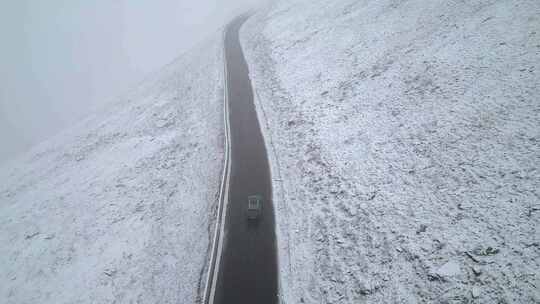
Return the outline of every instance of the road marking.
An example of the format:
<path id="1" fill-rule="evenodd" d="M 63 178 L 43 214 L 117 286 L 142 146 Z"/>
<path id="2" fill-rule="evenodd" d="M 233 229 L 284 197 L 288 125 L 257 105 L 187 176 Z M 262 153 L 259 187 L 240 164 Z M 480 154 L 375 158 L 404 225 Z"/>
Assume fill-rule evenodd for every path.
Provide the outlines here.
<path id="1" fill-rule="evenodd" d="M 224 115 L 225 137 L 225 159 L 218 204 L 218 209 L 211 257 L 208 269 L 207 280 L 204 293 L 203 304 L 210 304 L 214 302 L 216 287 L 220 266 L 223 244 L 225 220 L 226 217 L 229 191 L 229 181 L 231 165 L 230 156 L 231 147 L 230 142 L 229 106 L 228 95 L 228 80 L 227 61 L 225 49 L 225 37 L 228 26 L 224 26 L 222 37 L 223 47 L 224 77 Z"/>

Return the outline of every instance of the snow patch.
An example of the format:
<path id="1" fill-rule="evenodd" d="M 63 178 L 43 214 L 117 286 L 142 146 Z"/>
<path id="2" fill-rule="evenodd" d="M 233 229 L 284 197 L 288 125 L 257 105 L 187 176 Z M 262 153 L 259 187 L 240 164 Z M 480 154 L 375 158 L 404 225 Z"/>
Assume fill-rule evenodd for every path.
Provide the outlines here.
<path id="1" fill-rule="evenodd" d="M 0 169 L 0 297 L 3 303 L 196 303 L 201 296 L 213 227 L 223 159 L 223 67 L 221 35 L 217 35 L 167 66 L 111 106 L 94 113 L 84 120 Z"/>
<path id="2" fill-rule="evenodd" d="M 540 301 L 538 245 L 540 170 L 540 104 L 539 67 L 540 34 L 538 30 L 540 5 L 538 1 L 411 1 L 296 0 L 275 2 L 249 20 L 242 28 L 241 38 L 256 92 L 258 112 L 270 155 L 275 199 L 279 256 L 281 299 L 286 303 L 411 303 L 426 302 L 531 303 Z M 439 274 L 450 279 L 433 279 L 432 273 L 444 265 Z"/>

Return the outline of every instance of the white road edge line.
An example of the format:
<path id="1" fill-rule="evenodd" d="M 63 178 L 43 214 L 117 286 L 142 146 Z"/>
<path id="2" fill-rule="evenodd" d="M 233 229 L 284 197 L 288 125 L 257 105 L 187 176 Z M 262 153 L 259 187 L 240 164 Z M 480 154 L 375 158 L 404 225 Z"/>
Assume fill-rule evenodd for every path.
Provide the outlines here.
<path id="1" fill-rule="evenodd" d="M 229 106 L 228 95 L 228 80 L 227 61 L 225 47 L 225 37 L 228 25 L 224 27 L 222 37 L 224 70 L 224 115 L 225 137 L 225 158 L 218 205 L 218 209 L 211 256 L 209 264 L 207 277 L 203 300 L 203 304 L 212 304 L 214 300 L 222 253 L 225 224 L 229 192 L 229 181 L 231 165 L 230 156 L 231 147 L 230 142 Z"/>

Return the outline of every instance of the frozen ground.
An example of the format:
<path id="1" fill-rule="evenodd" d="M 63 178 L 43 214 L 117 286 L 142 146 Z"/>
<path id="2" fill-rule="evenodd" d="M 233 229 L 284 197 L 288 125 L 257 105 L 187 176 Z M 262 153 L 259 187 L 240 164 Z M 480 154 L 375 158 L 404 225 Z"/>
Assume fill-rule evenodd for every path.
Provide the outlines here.
<path id="1" fill-rule="evenodd" d="M 135 90 L 103 111 L 97 112 L 71 129 L 40 145 L 22 157 L 0 168 L 0 303 L 195 303 L 203 290 L 211 226 L 221 174 L 223 157 L 223 99 L 221 34 L 213 39 L 181 57 L 151 77 Z"/>
<path id="2" fill-rule="evenodd" d="M 258 97 L 260 117 L 263 121 L 271 157 L 277 213 L 282 299 L 290 303 L 540 303 L 540 242 L 538 229 L 540 222 L 540 2 L 535 0 L 517 1 L 423 1 L 293 0 L 276 2 L 268 9 L 255 15 L 242 29 L 242 38 Z"/>

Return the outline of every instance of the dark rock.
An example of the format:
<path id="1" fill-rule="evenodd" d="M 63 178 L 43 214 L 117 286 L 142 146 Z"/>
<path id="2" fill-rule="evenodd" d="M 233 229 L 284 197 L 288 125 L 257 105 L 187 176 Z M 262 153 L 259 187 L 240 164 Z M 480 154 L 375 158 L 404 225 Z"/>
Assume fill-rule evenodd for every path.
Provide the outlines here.
<path id="1" fill-rule="evenodd" d="M 425 232 L 427 229 L 427 225 L 423 224 L 416 230 L 416 234 L 419 234 Z"/>

